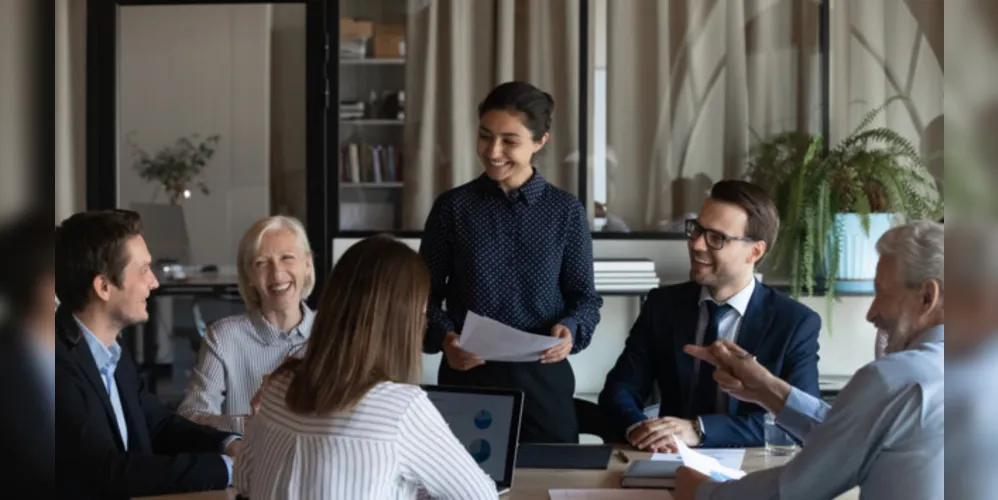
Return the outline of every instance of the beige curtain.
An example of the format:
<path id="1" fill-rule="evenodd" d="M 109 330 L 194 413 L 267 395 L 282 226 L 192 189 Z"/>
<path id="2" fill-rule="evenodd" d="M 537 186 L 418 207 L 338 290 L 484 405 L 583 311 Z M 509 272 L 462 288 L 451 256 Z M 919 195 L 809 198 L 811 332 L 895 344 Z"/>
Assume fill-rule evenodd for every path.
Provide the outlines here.
<path id="1" fill-rule="evenodd" d="M 607 4 L 607 156 L 617 160 L 607 174 L 607 212 L 624 220 L 632 231 L 672 230 L 684 213 L 697 211 L 708 189 L 716 180 L 744 175 L 744 159 L 754 136 L 765 136 L 785 130 L 820 130 L 820 59 L 818 51 L 818 3 L 806 0 L 759 1 L 731 0 L 610 0 Z"/>
<path id="2" fill-rule="evenodd" d="M 515 79 L 527 81 L 552 94 L 557 104 L 549 144 L 535 159 L 538 168 L 549 181 L 572 192 L 577 192 L 578 178 L 577 164 L 570 160 L 578 145 L 578 116 L 579 2 L 572 0 L 409 0 L 413 4 L 407 26 L 406 112 L 405 135 L 403 229 L 418 230 L 422 228 L 434 200 L 443 191 L 474 179 L 482 171 L 475 152 L 477 132 L 477 105 L 496 84 Z"/>
<path id="3" fill-rule="evenodd" d="M 888 99 L 897 95 L 908 96 L 908 100 L 894 104 L 873 124 L 890 127 L 909 139 L 927 155 L 943 149 L 944 17 L 943 0 L 886 0 L 876 1 L 848 0 L 835 3 L 830 19 L 831 71 L 830 103 L 831 141 L 840 140 L 852 131 L 869 111 L 881 105 Z M 938 180 L 942 180 L 942 160 L 931 165 Z"/>
<path id="4" fill-rule="evenodd" d="M 993 224 L 998 206 L 993 197 L 998 188 L 998 143 L 995 139 L 998 128 L 998 87 L 994 82 L 998 81 L 998 3 L 993 0 L 946 0 L 944 9 L 945 37 L 944 50 L 946 66 L 945 89 L 945 142 L 948 151 L 956 157 L 957 161 L 947 162 L 945 176 L 946 219 L 952 220 L 956 217 L 964 220 L 979 218 Z"/>
<path id="5" fill-rule="evenodd" d="M 55 219 L 60 222 L 71 214 L 86 209 L 85 188 L 85 92 L 86 0 L 56 0 L 55 51 L 55 113 L 55 160 Z"/>

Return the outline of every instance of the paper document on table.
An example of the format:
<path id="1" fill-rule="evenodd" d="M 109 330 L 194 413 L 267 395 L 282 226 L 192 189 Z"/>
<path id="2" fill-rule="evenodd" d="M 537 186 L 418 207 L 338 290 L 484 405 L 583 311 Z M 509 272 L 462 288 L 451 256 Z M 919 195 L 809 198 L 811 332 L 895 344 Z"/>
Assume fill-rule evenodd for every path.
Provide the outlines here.
<path id="1" fill-rule="evenodd" d="M 742 448 L 696 448 L 697 453 L 716 459 L 721 465 L 736 470 L 741 469 L 746 450 Z M 682 457 L 678 454 L 660 453 L 656 453 L 652 455 L 651 460 L 676 461 L 681 461 Z"/>
<path id="2" fill-rule="evenodd" d="M 549 491 L 550 500 L 673 500 L 673 496 L 666 490 L 630 489 L 553 489 Z"/>
<path id="3" fill-rule="evenodd" d="M 459 348 L 472 353 L 485 361 L 528 362 L 539 360 L 542 353 L 548 349 L 560 343 L 562 339 L 553 337 L 533 334 L 521 331 L 490 318 L 484 317 L 469 311 L 466 316 L 460 337 Z"/>
<path id="4" fill-rule="evenodd" d="M 701 473 L 708 476 L 713 480 L 719 482 L 742 478 L 747 474 L 740 469 L 728 467 L 721 464 L 717 459 L 700 453 L 690 448 L 673 435 L 674 442 L 675 442 L 684 465 Z"/>

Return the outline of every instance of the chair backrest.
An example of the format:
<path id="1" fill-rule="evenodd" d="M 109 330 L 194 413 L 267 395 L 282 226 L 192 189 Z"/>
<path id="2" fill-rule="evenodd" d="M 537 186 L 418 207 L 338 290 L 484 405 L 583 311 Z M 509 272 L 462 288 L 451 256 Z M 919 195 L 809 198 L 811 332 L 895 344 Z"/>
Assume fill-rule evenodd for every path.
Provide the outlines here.
<path id="1" fill-rule="evenodd" d="M 603 411 L 596 403 L 578 398 L 573 399 L 580 434 L 587 434 L 596 436 L 602 439 L 605 444 L 616 443 L 623 441 L 614 430 L 610 421 Z"/>

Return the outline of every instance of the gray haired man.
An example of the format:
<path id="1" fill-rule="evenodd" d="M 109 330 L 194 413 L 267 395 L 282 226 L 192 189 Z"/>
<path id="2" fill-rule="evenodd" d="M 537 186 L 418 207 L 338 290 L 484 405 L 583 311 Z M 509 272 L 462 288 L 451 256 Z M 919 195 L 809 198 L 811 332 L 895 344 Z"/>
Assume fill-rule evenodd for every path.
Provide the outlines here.
<path id="1" fill-rule="evenodd" d="M 879 258 L 875 281 L 875 297 L 866 317 L 886 339 L 886 353 L 857 372 L 837 398 L 833 407 L 792 387 L 755 362 L 754 358 L 733 343 L 720 341 L 708 347 L 687 346 L 685 352 L 718 366 L 714 376 L 720 388 L 737 399 L 756 402 L 777 416 L 777 424 L 801 440 L 805 447 L 795 458 L 781 467 L 755 472 L 735 481 L 716 483 L 692 469 L 683 468 L 677 473 L 676 500 L 755 498 L 833 498 L 858 485 L 864 498 L 938 499 L 944 496 L 943 448 L 944 436 L 943 226 L 937 222 L 917 221 L 889 229 L 877 243 Z"/>

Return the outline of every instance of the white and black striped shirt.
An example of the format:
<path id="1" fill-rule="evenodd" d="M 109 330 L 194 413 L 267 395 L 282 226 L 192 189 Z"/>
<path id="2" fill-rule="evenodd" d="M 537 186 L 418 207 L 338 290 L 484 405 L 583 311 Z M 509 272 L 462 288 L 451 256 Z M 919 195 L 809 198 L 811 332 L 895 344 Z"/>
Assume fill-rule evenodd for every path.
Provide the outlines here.
<path id="1" fill-rule="evenodd" d="M 263 376 L 272 372 L 290 355 L 299 354 L 309 336 L 315 313 L 302 303 L 303 320 L 288 333 L 281 333 L 278 328 L 266 321 L 258 311 L 227 317 L 211 325 L 201 343 L 197 364 L 188 382 L 183 400 L 178 409 L 179 414 L 193 421 L 230 432 L 243 434 L 246 417 L 250 412 L 252 399 L 260 387 Z"/>
<path id="2" fill-rule="evenodd" d="M 235 464 L 233 485 L 242 494 L 256 500 L 393 500 L 423 497 L 461 500 L 498 499 L 495 482 L 479 467 L 453 434 L 444 419 L 419 386 L 384 382 L 373 387 L 351 411 L 322 416 L 297 414 L 290 411 L 284 401 L 289 377 L 283 376 L 269 382 L 264 390 L 261 407 L 244 437 L 244 446 Z"/>

